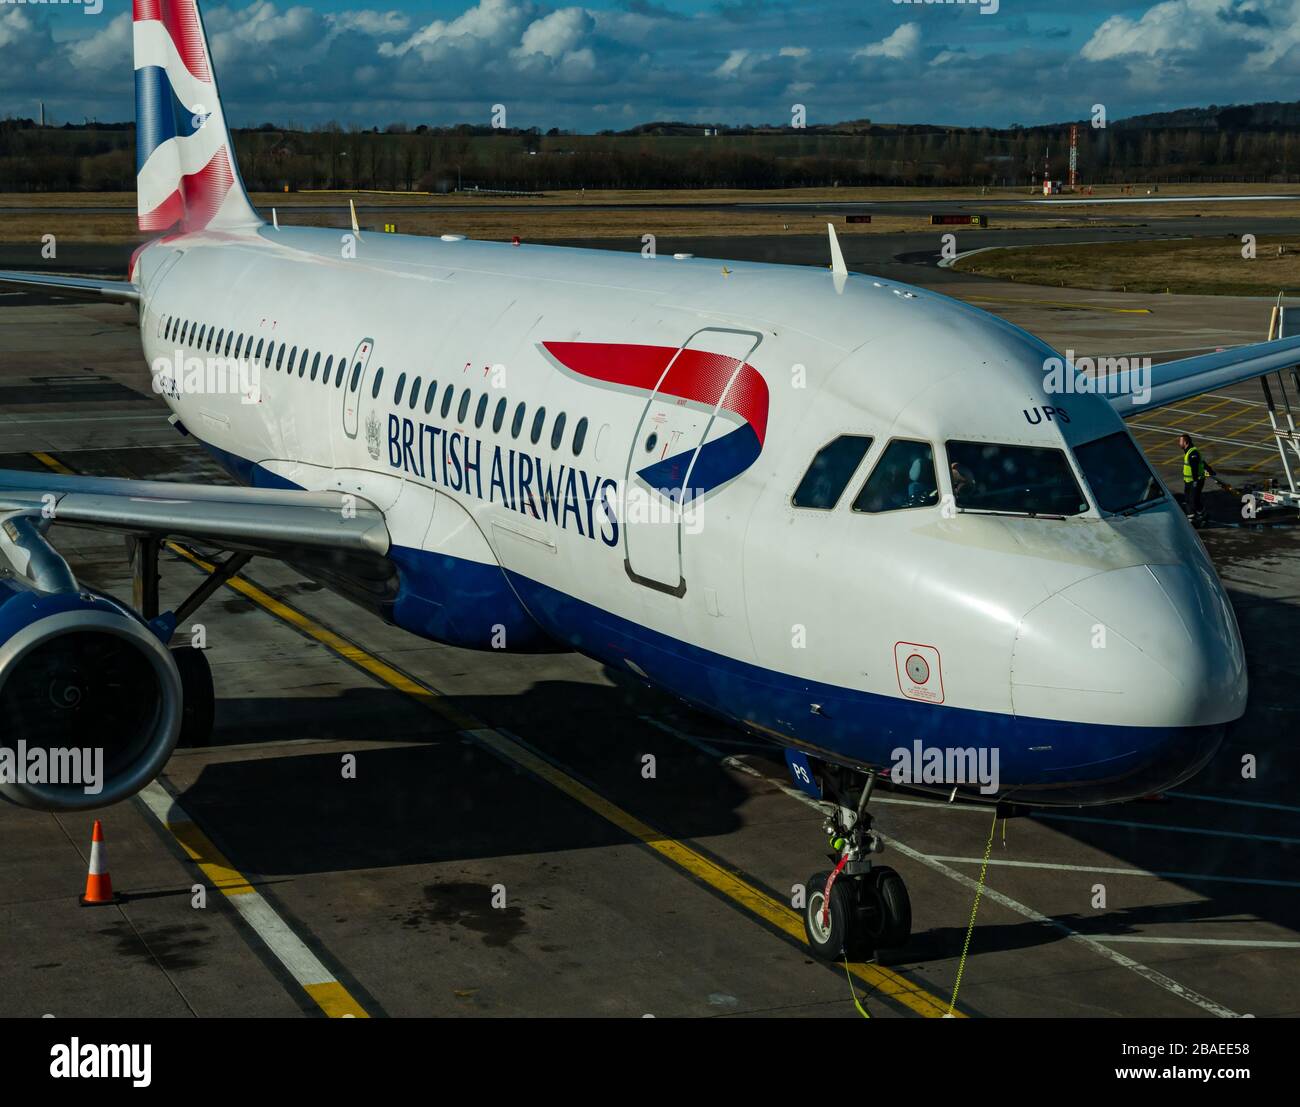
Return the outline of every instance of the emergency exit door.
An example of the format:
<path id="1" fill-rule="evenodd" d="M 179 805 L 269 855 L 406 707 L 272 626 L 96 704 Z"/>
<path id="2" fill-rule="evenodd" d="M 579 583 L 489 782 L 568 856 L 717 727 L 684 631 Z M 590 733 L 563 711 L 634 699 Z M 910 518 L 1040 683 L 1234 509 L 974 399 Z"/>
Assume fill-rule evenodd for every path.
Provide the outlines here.
<path id="1" fill-rule="evenodd" d="M 708 327 L 695 333 L 668 358 L 658 384 L 647 403 L 632 443 L 625 476 L 624 533 L 626 570 L 632 581 L 680 597 L 687 591 L 682 571 L 683 524 L 700 508 L 699 498 L 705 490 L 693 478 L 701 446 L 728 427 L 718 422 L 718 410 L 762 336 L 757 332 Z"/>

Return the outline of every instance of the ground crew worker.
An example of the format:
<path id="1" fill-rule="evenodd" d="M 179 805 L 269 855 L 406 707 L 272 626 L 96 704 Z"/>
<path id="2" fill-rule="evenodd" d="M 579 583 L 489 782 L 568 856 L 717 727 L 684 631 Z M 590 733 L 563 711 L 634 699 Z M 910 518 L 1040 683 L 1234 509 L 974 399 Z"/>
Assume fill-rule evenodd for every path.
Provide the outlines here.
<path id="1" fill-rule="evenodd" d="M 1183 453 L 1184 510 L 1191 519 L 1193 526 L 1199 528 L 1207 521 L 1203 503 L 1203 489 L 1207 475 L 1214 476 L 1215 472 L 1194 444 L 1190 435 L 1184 432 L 1178 440 Z"/>

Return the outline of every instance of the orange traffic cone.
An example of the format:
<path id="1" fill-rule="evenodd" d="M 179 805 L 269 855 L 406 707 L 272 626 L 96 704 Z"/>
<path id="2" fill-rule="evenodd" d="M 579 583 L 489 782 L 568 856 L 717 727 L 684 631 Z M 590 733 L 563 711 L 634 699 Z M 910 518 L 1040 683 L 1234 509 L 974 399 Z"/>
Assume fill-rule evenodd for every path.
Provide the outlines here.
<path id="1" fill-rule="evenodd" d="M 110 875 L 108 870 L 101 822 L 96 820 L 93 827 L 90 859 L 85 891 L 80 900 L 81 906 L 91 906 L 106 905 L 120 902 L 120 897 L 114 894 Z"/>

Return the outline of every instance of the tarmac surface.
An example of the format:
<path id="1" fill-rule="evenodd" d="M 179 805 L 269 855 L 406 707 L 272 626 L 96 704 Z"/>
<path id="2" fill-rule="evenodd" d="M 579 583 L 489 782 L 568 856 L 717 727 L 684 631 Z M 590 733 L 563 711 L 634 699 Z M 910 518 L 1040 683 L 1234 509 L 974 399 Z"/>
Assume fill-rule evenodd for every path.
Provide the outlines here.
<path id="1" fill-rule="evenodd" d="M 0 804 L 0 917 L 10 953 L 0 967 L 0 1015 L 764 1015 L 856 1017 L 850 986 L 873 1017 L 943 1015 L 952 1001 L 992 812 L 886 792 L 872 806 L 913 902 L 914 938 L 877 965 L 826 968 L 806 955 L 791 892 L 823 863 L 820 817 L 789 791 L 780 755 L 578 655 L 489 656 L 423 642 L 381 623 L 278 563 L 258 559 L 200 610 L 218 693 L 216 744 L 175 753 L 153 795 L 101 811 L 119 906 L 80 908 L 93 816 L 39 814 Z M 988 880 L 954 1006 L 970 1017 L 1300 1015 L 1300 806 L 1295 801 L 1300 723 L 1300 526 L 1241 526 L 1235 499 L 1220 493 L 1203 538 L 1227 586 L 1245 639 L 1252 680 L 1249 710 L 1213 763 L 1179 793 L 1142 803 L 1013 819 L 992 836 Z M 224 479 L 199 448 L 176 434 L 148 386 L 132 309 L 0 293 L 0 467 L 188 480 Z M 1146 297 L 1001 284 L 935 269 L 924 242 L 845 238 L 849 265 L 963 296 L 1077 353 L 1128 353 L 1161 359 L 1263 338 L 1270 301 L 1250 298 Z M 1232 481 L 1261 480 L 1278 470 L 1257 386 L 1239 387 L 1134 420 L 1139 439 L 1166 480 L 1175 480 L 1176 429 L 1195 427 L 1212 462 Z M 88 584 L 129 597 L 130 577 L 120 539 L 55 526 L 53 539 Z M 774 252 L 779 260 L 823 264 L 824 239 L 672 243 L 700 256 Z M 175 604 L 204 578 L 192 555 L 164 555 L 163 605 Z M 121 248 L 79 249 L 60 261 L 70 271 L 123 272 Z M 0 248 L 0 268 L 32 268 L 6 248 Z M 644 754 L 656 756 L 656 778 L 642 776 Z M 1242 776 L 1244 755 L 1258 759 L 1255 778 Z M 346 754 L 356 757 L 355 780 L 341 772 Z"/>

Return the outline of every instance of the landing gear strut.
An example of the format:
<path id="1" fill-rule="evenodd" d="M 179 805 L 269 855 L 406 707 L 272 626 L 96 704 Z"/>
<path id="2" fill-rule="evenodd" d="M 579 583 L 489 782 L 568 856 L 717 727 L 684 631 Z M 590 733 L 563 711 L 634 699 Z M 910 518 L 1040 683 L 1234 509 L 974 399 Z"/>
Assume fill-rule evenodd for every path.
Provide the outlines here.
<path id="1" fill-rule="evenodd" d="M 846 806 L 840 789 L 828 787 L 834 807 L 828 814 L 824 828 L 828 836 L 834 870 L 816 873 L 807 880 L 804 913 L 804 928 L 812 955 L 821 960 L 868 959 L 879 950 L 905 945 L 911 933 L 911 907 L 905 885 L 895 869 L 872 863 L 869 856 L 883 852 L 883 842 L 872 829 L 868 807 L 876 777 L 869 774 L 855 805 Z"/>

